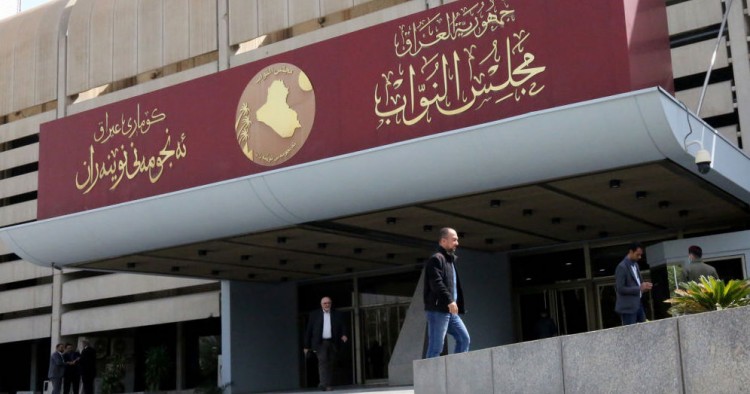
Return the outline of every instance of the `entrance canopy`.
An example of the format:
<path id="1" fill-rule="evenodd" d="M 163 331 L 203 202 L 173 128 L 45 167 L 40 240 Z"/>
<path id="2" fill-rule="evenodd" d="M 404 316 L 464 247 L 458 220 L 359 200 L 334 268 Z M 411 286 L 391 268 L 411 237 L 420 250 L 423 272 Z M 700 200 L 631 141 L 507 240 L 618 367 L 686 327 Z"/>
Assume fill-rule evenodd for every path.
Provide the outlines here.
<path id="1" fill-rule="evenodd" d="M 456 227 L 461 236 L 461 247 L 496 252 L 613 237 L 634 237 L 668 230 L 719 231 L 743 225 L 749 219 L 750 187 L 750 160 L 741 150 L 730 144 L 662 89 L 653 88 L 546 110 L 317 161 L 153 197 L 0 229 L 0 235 L 12 252 L 37 265 L 265 281 L 296 280 L 354 272 L 394 268 L 420 263 L 434 246 L 440 226 Z M 698 174 L 694 156 L 701 146 L 711 153 L 711 172 Z"/>

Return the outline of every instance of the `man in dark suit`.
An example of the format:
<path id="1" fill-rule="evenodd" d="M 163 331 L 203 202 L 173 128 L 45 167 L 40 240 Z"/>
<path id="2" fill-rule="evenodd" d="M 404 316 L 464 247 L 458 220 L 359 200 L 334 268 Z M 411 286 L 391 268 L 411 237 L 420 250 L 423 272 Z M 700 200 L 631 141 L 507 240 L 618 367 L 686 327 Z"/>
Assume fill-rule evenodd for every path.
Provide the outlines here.
<path id="1" fill-rule="evenodd" d="M 52 394 L 60 394 L 62 390 L 62 384 L 65 368 L 65 362 L 63 358 L 64 344 L 60 343 L 56 345 L 55 350 L 51 355 L 49 364 L 48 377 L 52 385 Z"/>
<path id="2" fill-rule="evenodd" d="M 333 369 L 335 363 L 336 355 L 339 346 L 347 342 L 348 338 L 347 327 L 341 314 L 333 310 L 331 298 L 324 296 L 321 300 L 321 309 L 311 312 L 309 320 L 305 331 L 304 342 L 304 352 L 306 356 L 311 349 L 317 356 L 320 381 L 319 386 L 320 390 L 330 391 L 332 383 Z"/>
<path id="3" fill-rule="evenodd" d="M 65 352 L 62 354 L 65 362 L 65 371 L 63 385 L 64 385 L 63 394 L 69 394 L 71 389 L 73 394 L 79 394 L 80 382 L 80 377 L 78 364 L 78 360 L 80 357 L 80 353 L 75 349 L 71 343 L 65 343 Z"/>
<path id="4" fill-rule="evenodd" d="M 621 317 L 622 325 L 626 325 L 633 324 L 637 322 L 645 322 L 645 314 L 641 300 L 642 294 L 648 291 L 652 288 L 652 283 L 641 281 L 640 271 L 638 263 L 643 254 L 643 249 L 640 243 L 634 242 L 629 246 L 628 253 L 622 261 L 617 266 L 615 272 L 615 279 L 616 301 L 615 310 Z"/>
<path id="5" fill-rule="evenodd" d="M 94 379 L 96 375 L 96 351 L 90 344 L 89 339 L 84 339 L 81 341 L 83 348 L 81 352 L 78 364 L 79 366 L 79 371 L 81 378 L 83 390 L 83 394 L 94 394 Z"/>

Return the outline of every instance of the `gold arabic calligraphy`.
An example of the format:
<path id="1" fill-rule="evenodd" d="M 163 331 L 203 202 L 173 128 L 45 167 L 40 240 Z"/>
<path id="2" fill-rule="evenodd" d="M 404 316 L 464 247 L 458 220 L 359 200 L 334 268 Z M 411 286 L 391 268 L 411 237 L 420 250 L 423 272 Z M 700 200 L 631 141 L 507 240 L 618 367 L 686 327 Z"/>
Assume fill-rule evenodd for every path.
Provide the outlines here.
<path id="1" fill-rule="evenodd" d="M 394 48 L 396 56 L 404 61 L 394 70 L 387 71 L 381 74 L 381 81 L 375 86 L 374 99 L 374 110 L 379 119 L 377 129 L 393 123 L 411 126 L 422 121 L 431 122 L 434 114 L 438 113 L 447 116 L 454 116 L 472 109 L 482 108 L 486 103 L 497 104 L 509 99 L 520 101 L 523 96 L 534 97 L 546 87 L 533 79 L 546 70 L 546 66 L 533 66 L 535 55 L 524 48 L 531 33 L 523 29 L 503 35 L 499 34 L 501 29 L 509 28 L 508 23 L 517 21 L 515 12 L 504 2 L 505 9 L 498 10 L 494 1 L 482 1 L 454 12 L 441 13 L 407 26 L 402 25 L 394 38 Z M 439 52 L 439 42 L 465 40 L 467 44 L 461 48 L 444 53 Z"/>
<path id="2" fill-rule="evenodd" d="M 109 180 L 109 190 L 115 190 L 124 179 L 131 180 L 142 174 L 147 174 L 149 181 L 154 184 L 160 179 L 164 172 L 165 168 L 172 168 L 175 161 L 187 156 L 186 136 L 184 132 L 173 142 L 169 129 L 165 127 L 164 132 L 166 136 L 163 146 L 156 154 L 150 154 L 139 153 L 138 148 L 133 140 L 136 136 L 147 134 L 153 125 L 166 120 L 166 114 L 160 112 L 156 109 L 144 112 L 142 117 L 139 104 L 135 116 L 126 118 L 123 113 L 120 122 L 109 124 L 109 113 L 105 113 L 105 119 L 99 123 L 99 127 L 93 138 L 94 142 L 101 145 L 115 138 L 130 140 L 110 149 L 106 154 L 106 158 L 98 159 L 94 143 L 90 144 L 88 157 L 82 162 L 84 170 L 75 174 L 75 187 L 84 194 L 88 193 L 101 181 Z"/>

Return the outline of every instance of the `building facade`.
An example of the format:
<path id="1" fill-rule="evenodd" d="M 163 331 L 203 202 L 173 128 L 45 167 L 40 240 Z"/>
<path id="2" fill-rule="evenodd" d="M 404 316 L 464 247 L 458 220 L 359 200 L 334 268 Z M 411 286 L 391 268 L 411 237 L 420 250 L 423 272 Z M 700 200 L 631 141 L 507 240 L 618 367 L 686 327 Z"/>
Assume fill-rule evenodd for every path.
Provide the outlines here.
<path id="1" fill-rule="evenodd" d="M 94 114 L 124 125 L 131 120 L 121 107 L 135 108 L 135 121 L 168 124 L 172 131 L 163 150 L 178 145 L 179 133 L 192 128 L 205 132 L 193 142 L 183 137 L 183 159 L 219 143 L 216 104 L 256 74 L 253 64 L 330 63 L 341 60 L 326 79 L 299 80 L 302 92 L 316 91 L 317 106 L 334 99 L 342 115 L 314 115 L 330 130 L 373 114 L 369 103 L 358 101 L 349 77 L 380 63 L 362 61 L 377 39 L 396 48 L 397 56 L 420 58 L 416 48 L 400 49 L 392 33 L 403 17 L 415 26 L 427 17 L 470 14 L 480 8 L 517 9 L 517 2 L 380 0 L 219 0 L 214 2 L 183 0 L 59 0 L 0 21 L 0 177 L 2 241 L 0 245 L 0 352 L 19 356 L 0 369 L 0 392 L 40 391 L 53 344 L 90 338 L 97 346 L 101 371 L 113 355 L 125 356 L 127 367 L 120 391 L 144 391 L 145 353 L 163 344 L 173 360 L 161 388 L 186 389 L 215 384 L 238 393 L 315 386 L 314 368 L 302 357 L 299 336 L 307 314 L 325 294 L 350 317 L 353 339 L 339 384 L 410 383 L 410 361 L 420 356 L 419 284 L 420 264 L 433 248 L 440 226 L 456 226 L 461 236 L 470 311 L 467 317 L 475 349 L 533 339 L 532 326 L 539 308 L 549 309 L 564 335 L 618 325 L 612 310 L 614 268 L 632 238 L 645 241 L 651 254 L 643 273 L 665 281 L 681 262 L 676 244 L 702 242 L 728 277 L 746 277 L 746 260 L 739 246 L 750 223 L 750 189 L 740 178 L 748 162 L 745 134 L 750 133 L 750 77 L 746 1 L 693 0 L 663 1 L 625 0 L 621 10 L 595 8 L 579 18 L 596 20 L 597 13 L 620 12 L 623 32 L 597 31 L 579 21 L 580 46 L 557 63 L 546 64 L 536 34 L 548 41 L 564 32 L 531 28 L 527 54 L 541 50 L 516 69 L 513 100 L 523 106 L 537 92 L 550 104 L 498 114 L 429 121 L 383 110 L 370 142 L 342 136 L 326 139 L 336 154 L 274 165 L 297 153 L 282 150 L 249 175 L 206 155 L 169 188 L 139 195 L 147 187 L 131 187 L 120 201 L 95 188 L 78 177 L 78 199 L 58 191 L 49 162 L 69 155 L 76 164 L 87 159 L 72 152 L 77 141 L 66 135 Z M 553 69 L 586 70 L 584 63 L 603 64 L 546 98 L 541 87 Z M 596 34 L 621 39 L 629 66 L 625 67 L 597 45 Z M 662 18 L 665 33 L 652 44 L 638 37 L 647 18 Z M 655 128 L 685 121 L 678 153 Z M 712 171 L 703 176 L 693 166 L 698 145 L 712 151 Z M 639 57 L 638 49 L 665 44 L 670 56 L 655 63 Z M 402 135 L 388 134 L 388 112 L 398 124 L 417 124 Z M 373 71 L 366 97 L 378 99 L 378 81 L 394 82 Z M 650 299 L 650 318 L 665 317 L 658 303 L 668 286 Z M 329 149 L 310 130 L 305 152 Z M 501 23 L 525 23 L 531 17 L 498 13 Z M 164 118 L 140 104 L 164 102 Z M 230 108 L 238 139 L 241 108 Z M 538 85 L 523 85 L 520 79 L 539 75 Z M 245 156 L 265 157 L 247 144 Z M 663 106 L 666 120 L 648 111 Z M 231 184 L 234 178 L 246 178 L 249 186 Z M 605 75 L 628 76 L 630 80 L 608 80 Z M 246 101 L 259 95 L 247 86 Z M 305 113 L 299 112 L 299 128 L 306 125 Z M 668 80 L 652 83 L 656 75 L 669 75 Z M 614 137 L 601 131 L 610 128 L 621 132 Z"/>

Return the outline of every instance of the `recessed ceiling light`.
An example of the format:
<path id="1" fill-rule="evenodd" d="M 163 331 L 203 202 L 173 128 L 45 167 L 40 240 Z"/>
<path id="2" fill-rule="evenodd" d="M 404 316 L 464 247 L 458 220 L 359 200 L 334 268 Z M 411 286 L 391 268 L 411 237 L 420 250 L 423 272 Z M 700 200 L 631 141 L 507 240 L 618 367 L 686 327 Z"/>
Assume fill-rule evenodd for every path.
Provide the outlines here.
<path id="1" fill-rule="evenodd" d="M 620 188 L 621 184 L 621 181 L 618 179 L 613 179 L 609 181 L 609 186 L 610 188 L 615 189 Z"/>
<path id="2" fill-rule="evenodd" d="M 386 220 L 386 224 L 391 225 L 392 225 L 396 224 L 397 220 L 397 218 L 393 217 L 387 217 Z"/>
<path id="3" fill-rule="evenodd" d="M 494 199 L 490 201 L 490 207 L 495 208 L 500 207 L 502 203 L 501 200 L 497 199 Z"/>
<path id="4" fill-rule="evenodd" d="M 665 200 L 658 202 L 658 207 L 661 209 L 665 209 L 669 207 L 670 206 L 670 202 Z"/>
<path id="5" fill-rule="evenodd" d="M 645 191 L 637 191 L 635 194 L 636 199 L 640 199 L 638 200 L 644 199 L 647 197 L 648 193 Z"/>
<path id="6" fill-rule="evenodd" d="M 423 228 L 423 232 L 431 232 L 433 230 L 433 226 L 431 225 L 424 225 Z"/>
<path id="7" fill-rule="evenodd" d="M 533 215 L 534 212 L 533 209 L 523 209 L 522 211 L 522 215 L 525 217 L 529 217 Z"/>
<path id="8" fill-rule="evenodd" d="M 277 238 L 277 243 L 280 244 L 286 244 L 287 240 L 287 238 L 282 236 L 278 237 Z"/>

